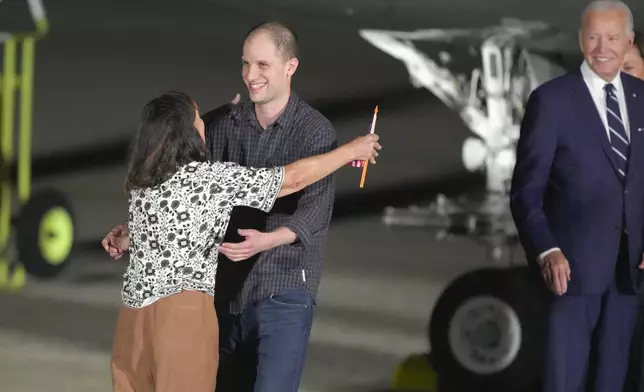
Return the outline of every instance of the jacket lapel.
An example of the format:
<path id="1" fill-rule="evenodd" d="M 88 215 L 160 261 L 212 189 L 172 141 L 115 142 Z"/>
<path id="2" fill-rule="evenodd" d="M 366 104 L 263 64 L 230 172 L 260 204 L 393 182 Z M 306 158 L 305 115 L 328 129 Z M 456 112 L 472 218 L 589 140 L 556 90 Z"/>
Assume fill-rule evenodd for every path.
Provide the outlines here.
<path id="1" fill-rule="evenodd" d="M 608 139 L 607 133 L 590 92 L 584 80 L 580 69 L 575 74 L 574 86 L 577 93 L 573 96 L 573 100 L 579 100 L 579 104 L 576 105 L 578 112 L 578 117 L 583 123 L 583 128 L 587 128 L 596 140 L 601 146 L 616 176 L 620 177 L 611 144 Z"/>

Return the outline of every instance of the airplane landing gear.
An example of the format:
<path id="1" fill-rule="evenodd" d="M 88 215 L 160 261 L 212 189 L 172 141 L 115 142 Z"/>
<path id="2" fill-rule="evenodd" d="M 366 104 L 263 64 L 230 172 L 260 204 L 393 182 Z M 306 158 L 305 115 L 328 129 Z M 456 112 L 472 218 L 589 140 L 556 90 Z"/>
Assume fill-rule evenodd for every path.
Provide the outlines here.
<path id="1" fill-rule="evenodd" d="M 466 274 L 452 283 L 442 295 L 432 316 L 430 336 L 433 360 L 440 375 L 439 382 L 443 387 L 447 377 L 453 386 L 442 392 L 457 392 L 475 390 L 490 390 L 505 392 L 510 388 L 527 386 L 541 369 L 536 362 L 540 346 L 536 343 L 541 337 L 537 315 L 546 304 L 541 295 L 543 282 L 530 280 L 527 267 L 513 268 L 512 249 L 518 241 L 509 206 L 509 185 L 516 159 L 515 151 L 520 131 L 520 126 L 529 94 L 543 82 L 566 72 L 561 64 L 553 63 L 530 49 L 549 46 L 562 36 L 542 22 L 504 19 L 501 24 L 480 29 L 424 29 L 407 32 L 369 29 L 360 30 L 359 34 L 372 45 L 404 63 L 414 86 L 425 88 L 460 116 L 463 123 L 476 135 L 465 141 L 462 151 L 463 164 L 468 171 L 486 173 L 485 197 L 481 198 L 462 198 L 451 200 L 441 195 L 426 208 L 414 206 L 406 209 L 386 208 L 383 222 L 388 225 L 421 227 L 435 229 L 438 239 L 454 235 L 473 239 L 484 244 L 495 265 L 503 264 L 508 255 L 511 268 L 483 269 Z M 417 41 L 478 45 L 471 55 L 480 57 L 480 65 L 473 68 L 470 76 L 449 68 L 446 54 L 439 53 L 437 61 L 416 46 Z M 459 389 L 455 384 L 471 386 Z"/>
<path id="2" fill-rule="evenodd" d="M 439 239 L 454 235 L 474 239 L 483 244 L 495 265 L 468 272 L 450 283 L 439 298 L 430 319 L 429 334 L 432 362 L 426 369 L 427 375 L 436 375 L 438 390 L 444 392 L 458 392 L 481 389 L 507 392 L 531 390 L 538 379 L 541 371 L 540 360 L 542 346 L 542 324 L 547 303 L 546 296 L 538 275 L 532 274 L 525 264 L 514 265 L 511 248 L 517 243 L 516 230 L 508 207 L 509 199 L 506 193 L 483 192 L 482 197 L 473 196 L 449 199 L 441 195 L 427 207 L 388 208 L 382 218 L 387 225 L 422 227 L 436 232 Z M 428 384 L 408 370 L 404 375 L 419 388 L 427 388 Z M 411 358 L 400 366 L 409 366 Z"/>

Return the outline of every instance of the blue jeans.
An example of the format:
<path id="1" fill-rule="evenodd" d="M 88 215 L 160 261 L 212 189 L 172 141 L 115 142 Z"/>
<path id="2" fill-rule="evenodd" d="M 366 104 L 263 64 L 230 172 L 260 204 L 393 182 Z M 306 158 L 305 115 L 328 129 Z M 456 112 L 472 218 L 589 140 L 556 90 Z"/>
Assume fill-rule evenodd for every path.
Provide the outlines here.
<path id="1" fill-rule="evenodd" d="M 287 289 L 275 293 L 259 302 L 247 306 L 242 313 L 237 315 L 225 314 L 219 315 L 220 331 L 220 355 L 216 392 L 297 392 L 304 367 L 311 328 L 315 303 L 311 295 L 303 289 Z"/>

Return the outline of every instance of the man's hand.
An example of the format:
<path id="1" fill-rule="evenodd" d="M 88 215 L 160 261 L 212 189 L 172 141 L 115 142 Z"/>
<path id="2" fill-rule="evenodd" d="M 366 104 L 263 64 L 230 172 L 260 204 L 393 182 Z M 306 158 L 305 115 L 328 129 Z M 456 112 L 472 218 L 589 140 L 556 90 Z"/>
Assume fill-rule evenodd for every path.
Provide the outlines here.
<path id="1" fill-rule="evenodd" d="M 541 263 L 541 271 L 544 279 L 549 289 L 558 295 L 563 295 L 567 290 L 567 285 L 570 280 L 571 272 L 569 264 L 567 260 L 561 251 L 554 251 L 545 256 Z"/>
<path id="2" fill-rule="evenodd" d="M 129 233 L 127 227 L 124 225 L 119 225 L 110 231 L 104 238 L 101 243 L 105 250 L 110 256 L 116 260 L 122 257 L 123 255 L 129 248 L 130 243 L 129 238 Z"/>
<path id="3" fill-rule="evenodd" d="M 639 265 L 639 269 L 644 269 L 644 253 L 642 256 L 641 263 Z"/>
<path id="4" fill-rule="evenodd" d="M 270 233 L 265 233 L 251 229 L 239 229 L 238 231 L 239 235 L 245 237 L 245 240 L 239 243 L 222 243 L 219 247 L 219 252 L 223 254 L 232 261 L 240 261 L 245 260 L 260 252 L 264 251 L 272 247 L 272 243 Z"/>

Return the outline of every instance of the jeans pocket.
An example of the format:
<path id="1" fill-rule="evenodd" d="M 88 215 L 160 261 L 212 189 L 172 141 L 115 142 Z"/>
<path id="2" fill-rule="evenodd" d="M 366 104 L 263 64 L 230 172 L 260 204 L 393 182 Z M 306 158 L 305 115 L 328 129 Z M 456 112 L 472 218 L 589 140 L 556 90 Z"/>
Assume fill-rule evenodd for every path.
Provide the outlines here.
<path id="1" fill-rule="evenodd" d="M 307 291 L 300 289 L 285 289 L 272 294 L 271 293 L 270 300 L 271 302 L 277 305 L 284 306 L 302 308 L 307 308 L 311 306 L 313 302 L 313 298 Z"/>

